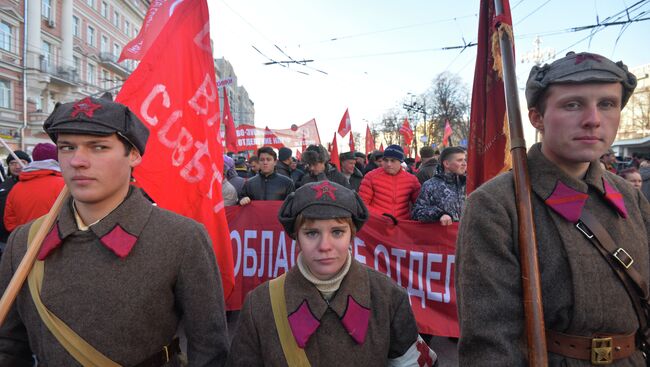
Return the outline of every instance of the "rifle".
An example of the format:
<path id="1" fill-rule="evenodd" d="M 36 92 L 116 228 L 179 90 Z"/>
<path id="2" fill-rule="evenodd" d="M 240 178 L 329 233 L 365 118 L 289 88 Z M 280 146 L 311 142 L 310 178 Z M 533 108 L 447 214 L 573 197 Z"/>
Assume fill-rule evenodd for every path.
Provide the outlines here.
<path id="1" fill-rule="evenodd" d="M 525 323 L 528 351 L 529 366 L 547 366 L 548 362 L 543 313 L 535 227 L 532 211 L 530 181 L 528 172 L 526 148 L 523 132 L 516 79 L 514 54 L 510 36 L 504 29 L 504 24 L 499 23 L 496 25 L 499 35 L 505 95 L 510 135 L 510 142 L 517 208 L 520 257 Z M 495 13 L 497 17 L 504 12 L 502 0 L 495 0 Z"/>

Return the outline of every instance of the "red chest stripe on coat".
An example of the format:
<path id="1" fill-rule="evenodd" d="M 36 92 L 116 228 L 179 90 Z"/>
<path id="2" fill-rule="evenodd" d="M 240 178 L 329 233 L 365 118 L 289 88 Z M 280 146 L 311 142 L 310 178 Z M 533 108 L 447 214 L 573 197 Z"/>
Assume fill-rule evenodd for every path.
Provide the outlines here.
<path id="1" fill-rule="evenodd" d="M 137 241 L 137 237 L 127 232 L 120 226 L 116 225 L 113 230 L 108 233 L 100 238 L 101 243 L 113 252 L 120 258 L 125 258 L 130 252 Z"/>
<path id="2" fill-rule="evenodd" d="M 621 193 L 616 190 L 616 189 L 609 185 L 607 181 L 603 177 L 603 184 L 605 191 L 605 198 L 617 211 L 622 218 L 627 218 L 628 214 L 625 206 L 623 197 Z"/>
<path id="3" fill-rule="evenodd" d="M 578 221 L 581 215 L 582 209 L 588 197 L 586 193 L 579 192 L 569 187 L 562 182 L 558 181 L 554 190 L 550 197 L 545 200 L 545 203 L 556 212 L 567 220 L 573 223 Z"/>
<path id="4" fill-rule="evenodd" d="M 370 315 L 370 310 L 357 303 L 352 296 L 348 295 L 347 306 L 345 313 L 341 321 L 345 328 L 358 345 L 364 343 L 367 332 Z"/>
<path id="5" fill-rule="evenodd" d="M 311 311 L 306 300 L 304 300 L 299 308 L 288 317 L 289 324 L 298 346 L 304 349 L 309 339 L 320 325 L 320 321 L 316 319 L 316 318 Z"/>
<path id="6" fill-rule="evenodd" d="M 59 235 L 58 222 L 57 222 L 46 236 L 43 242 L 37 258 L 39 261 L 43 261 L 50 253 L 61 245 L 62 241 Z"/>

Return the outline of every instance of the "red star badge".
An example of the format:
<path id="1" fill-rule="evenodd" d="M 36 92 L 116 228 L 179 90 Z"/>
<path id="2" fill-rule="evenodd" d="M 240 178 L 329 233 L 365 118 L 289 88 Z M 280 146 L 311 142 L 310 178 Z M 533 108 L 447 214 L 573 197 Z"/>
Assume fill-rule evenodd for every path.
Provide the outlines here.
<path id="1" fill-rule="evenodd" d="M 102 107 L 100 104 L 93 103 L 89 97 L 84 98 L 84 99 L 77 102 L 73 105 L 73 111 L 71 114 L 72 117 L 77 117 L 81 113 L 85 114 L 87 117 L 92 118 L 95 110 L 96 110 Z"/>
<path id="2" fill-rule="evenodd" d="M 429 347 L 424 341 L 420 340 L 418 340 L 416 344 L 416 347 L 418 351 L 420 356 L 419 356 L 417 361 L 419 366 L 422 367 L 428 367 L 433 366 L 433 360 L 430 355 L 429 351 L 430 351 Z"/>
<path id="3" fill-rule="evenodd" d="M 334 193 L 337 189 L 328 181 L 324 181 L 318 185 L 311 186 L 313 190 L 316 191 L 316 195 L 315 199 L 319 199 L 323 197 L 325 194 L 329 196 L 332 200 L 336 200 Z"/>
<path id="4" fill-rule="evenodd" d="M 595 61 L 597 62 L 601 62 L 602 59 L 597 55 L 586 53 L 584 54 L 578 54 L 576 57 L 575 61 L 575 65 L 577 65 L 585 61 L 590 59 Z"/>

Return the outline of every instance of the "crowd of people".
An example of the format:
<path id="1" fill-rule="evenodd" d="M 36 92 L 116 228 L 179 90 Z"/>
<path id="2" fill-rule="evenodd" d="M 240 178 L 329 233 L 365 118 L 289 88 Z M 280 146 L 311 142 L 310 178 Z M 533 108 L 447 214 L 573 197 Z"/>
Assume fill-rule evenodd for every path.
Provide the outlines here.
<path id="1" fill-rule="evenodd" d="M 360 152 L 346 152 L 339 154 L 340 170 L 331 162 L 330 153 L 321 145 L 309 145 L 298 161 L 291 149 L 284 147 L 277 152 L 269 147 L 262 147 L 247 161 L 242 157 L 236 157 L 241 168 L 237 171 L 232 154 L 224 156 L 226 178 L 223 188 L 226 205 L 245 205 L 254 200 L 283 200 L 293 191 L 310 182 L 331 181 L 357 192 L 371 212 L 397 220 L 414 220 L 424 222 L 438 222 L 445 226 L 460 220 L 465 200 L 465 176 L 467 168 L 467 153 L 463 147 L 446 147 L 441 153 L 429 146 L 422 147 L 419 152 L 422 159 L 411 166 L 407 165 L 407 158 L 402 147 L 398 145 L 390 145 L 383 151 L 375 151 L 365 155 Z"/>
<path id="2" fill-rule="evenodd" d="M 143 191 L 131 185 L 131 171 L 141 163 L 150 131 L 128 107 L 105 99 L 89 98 L 56 106 L 43 128 L 55 144 L 38 144 L 30 155 L 18 150 L 7 158 L 8 173 L 0 187 L 4 252 L 0 264 L 0 288 L 6 290 L 37 232 L 47 232 L 28 278 L 0 328 L 0 366 L 110 366 L 435 366 L 439 359 L 418 331 L 407 290 L 386 276 L 356 261 L 350 250 L 354 236 L 373 213 L 395 221 L 414 220 L 448 225 L 459 221 L 454 274 L 459 329 L 458 352 L 460 366 L 519 366 L 528 364 L 530 319 L 525 316 L 522 262 L 518 245 L 521 228 L 513 172 L 507 172 L 487 181 L 466 198 L 467 151 L 459 147 L 447 147 L 439 153 L 426 146 L 419 151 L 422 161 L 411 166 L 399 144 L 366 155 L 355 152 L 341 153 L 339 170 L 323 145 L 310 145 L 297 160 L 290 149 L 263 147 L 247 160 L 224 155 L 223 197 L 229 205 L 247 205 L 256 200 L 283 200 L 276 217 L 299 250 L 294 268 L 247 293 L 237 326 L 229 337 L 220 273 L 206 230 L 201 224 L 152 204 Z M 585 366 L 589 365 L 646 366 L 649 348 L 650 210 L 646 194 L 650 163 L 637 157 L 632 167 L 619 167 L 610 147 L 617 133 L 621 112 L 636 87 L 636 77 L 623 65 L 596 54 L 571 52 L 553 63 L 532 68 L 526 87 L 529 120 L 544 139 L 530 148 L 527 155 L 534 226 L 537 248 L 542 323 L 549 366 Z M 64 184 L 71 190 L 52 226 L 42 230 L 43 216 Z M 179 330 L 186 336 L 181 350 Z"/>

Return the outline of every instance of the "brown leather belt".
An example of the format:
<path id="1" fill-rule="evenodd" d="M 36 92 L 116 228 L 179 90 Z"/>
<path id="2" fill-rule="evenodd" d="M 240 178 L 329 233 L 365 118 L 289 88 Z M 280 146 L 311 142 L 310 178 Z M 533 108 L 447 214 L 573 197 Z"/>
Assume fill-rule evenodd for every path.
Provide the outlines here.
<path id="1" fill-rule="evenodd" d="M 564 334 L 553 330 L 546 329 L 547 350 L 550 352 L 574 359 L 586 360 L 591 361 L 592 365 L 605 365 L 610 364 L 614 361 L 629 357 L 636 350 L 635 337 L 635 333 L 627 335 L 602 335 L 591 337 Z"/>
<path id="2" fill-rule="evenodd" d="M 179 338 L 174 338 L 172 342 L 168 345 L 164 346 L 162 350 L 156 353 L 145 360 L 139 363 L 135 367 L 158 367 L 163 366 L 172 360 L 173 356 L 180 354 L 181 351 L 180 348 Z"/>

